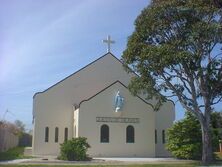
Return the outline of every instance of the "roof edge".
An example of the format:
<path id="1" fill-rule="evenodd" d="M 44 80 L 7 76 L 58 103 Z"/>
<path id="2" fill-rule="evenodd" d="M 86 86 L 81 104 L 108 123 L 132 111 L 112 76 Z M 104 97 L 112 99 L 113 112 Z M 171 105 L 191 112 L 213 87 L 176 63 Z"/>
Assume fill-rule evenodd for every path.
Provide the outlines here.
<path id="1" fill-rule="evenodd" d="M 45 92 L 57 85 L 67 79 L 81 71 L 89 66 L 93 64 L 104 57 L 109 54 L 121 63 L 123 64 L 124 63 L 120 60 L 110 52 L 107 52 L 107 53 L 100 57 L 88 64 L 78 70 L 73 73 L 69 75 L 63 79 L 59 81 L 43 91 L 37 92 L 33 95 L 33 100 L 37 94 L 40 94 Z"/>
<path id="2" fill-rule="evenodd" d="M 125 85 L 121 82 L 118 80 L 114 82 L 100 91 L 94 95 L 90 97 L 87 99 L 83 100 L 79 103 L 78 107 L 79 109 L 82 103 L 90 100 L 104 91 L 112 86 L 117 83 L 119 83 L 123 86 L 129 91 L 126 85 Z M 153 110 L 154 108 L 154 106 L 150 103 L 149 103 L 139 96 L 137 95 L 134 96 L 137 97 L 145 103 L 151 106 L 152 108 Z"/>

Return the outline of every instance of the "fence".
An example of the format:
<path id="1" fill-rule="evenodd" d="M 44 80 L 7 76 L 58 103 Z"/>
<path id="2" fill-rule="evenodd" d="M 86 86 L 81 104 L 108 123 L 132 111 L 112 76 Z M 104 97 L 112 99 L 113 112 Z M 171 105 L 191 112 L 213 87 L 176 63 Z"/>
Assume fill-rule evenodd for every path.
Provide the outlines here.
<path id="1" fill-rule="evenodd" d="M 12 125 L 7 123 L 0 122 L 0 152 L 6 151 L 11 148 L 12 148 L 18 145 L 19 139 L 18 135 L 16 135 L 16 128 L 12 126 L 14 125 Z"/>

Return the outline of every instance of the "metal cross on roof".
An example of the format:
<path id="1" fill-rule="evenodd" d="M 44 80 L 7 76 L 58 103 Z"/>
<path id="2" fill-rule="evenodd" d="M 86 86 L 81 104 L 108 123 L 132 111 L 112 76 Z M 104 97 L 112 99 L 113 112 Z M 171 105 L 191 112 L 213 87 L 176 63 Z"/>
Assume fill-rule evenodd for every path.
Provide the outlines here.
<path id="1" fill-rule="evenodd" d="M 107 52 L 111 52 L 110 51 L 111 44 L 114 44 L 116 42 L 112 40 L 111 39 L 110 34 L 109 36 L 108 34 L 107 39 L 103 40 L 103 43 L 107 43 Z"/>

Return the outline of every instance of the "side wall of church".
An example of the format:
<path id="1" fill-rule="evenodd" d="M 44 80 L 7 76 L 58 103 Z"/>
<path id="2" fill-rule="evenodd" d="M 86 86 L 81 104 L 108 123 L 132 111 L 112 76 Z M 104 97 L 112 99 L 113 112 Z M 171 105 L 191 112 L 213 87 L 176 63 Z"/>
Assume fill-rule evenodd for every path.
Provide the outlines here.
<path id="1" fill-rule="evenodd" d="M 155 143 L 154 139 L 155 119 L 155 114 L 153 111 L 152 107 L 137 97 L 132 96 L 128 90 L 118 82 L 107 89 L 94 97 L 88 101 L 83 102 L 80 106 L 79 125 L 79 135 L 82 136 L 87 137 L 88 141 L 91 146 L 88 153 L 92 156 L 97 157 L 136 157 L 134 156 L 143 157 L 155 157 Z M 103 122 L 97 122 L 96 117 L 106 117 L 135 118 L 139 118 L 139 123 L 133 123 Z M 113 105 L 115 96 L 118 90 L 120 91 L 120 95 L 124 97 L 124 105 L 120 115 L 116 113 Z M 109 142 L 105 143 L 101 142 L 100 135 L 101 125 L 109 125 Z M 126 143 L 126 128 L 130 125 L 134 127 L 135 139 L 135 143 Z"/>
<path id="2" fill-rule="evenodd" d="M 167 141 L 166 138 L 167 134 L 166 133 L 168 128 L 169 128 L 172 126 L 175 119 L 175 111 L 174 104 L 170 101 L 169 101 L 165 103 L 164 104 L 160 109 L 159 111 L 155 112 L 156 124 L 156 135 L 157 139 L 156 144 L 156 157 L 168 157 L 172 155 L 165 149 L 165 145 Z"/>
<path id="3" fill-rule="evenodd" d="M 74 112 L 74 122 L 73 135 L 74 138 L 79 137 L 79 109 L 76 109 Z"/>
<path id="4" fill-rule="evenodd" d="M 34 107 L 36 111 L 35 113 L 34 124 L 33 150 L 33 154 L 36 155 L 58 155 L 59 153 L 60 144 L 64 142 L 65 136 L 65 128 L 68 128 L 68 139 L 71 139 L 73 135 L 73 118 L 74 116 L 72 110 L 72 106 L 70 105 L 65 108 L 60 108 L 60 105 L 55 103 L 48 102 L 48 105 L 45 103 L 49 100 L 46 100 L 52 98 L 43 97 L 39 98 L 39 96 L 36 96 L 34 102 Z M 46 136 L 46 129 L 48 126 L 48 141 L 45 140 Z M 56 141 L 56 128 L 58 128 L 58 141 Z M 55 96 L 54 99 L 56 98 Z"/>

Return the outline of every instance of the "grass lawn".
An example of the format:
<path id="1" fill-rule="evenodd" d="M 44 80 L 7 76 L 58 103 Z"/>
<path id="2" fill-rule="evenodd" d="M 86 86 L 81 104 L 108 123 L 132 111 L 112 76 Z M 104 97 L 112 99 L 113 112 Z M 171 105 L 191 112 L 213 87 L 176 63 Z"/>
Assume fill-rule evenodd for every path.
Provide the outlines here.
<path id="1" fill-rule="evenodd" d="M 14 148 L 7 150 L 9 151 L 4 152 L 0 152 L 0 161 L 12 160 L 15 159 L 28 158 L 28 157 L 23 155 L 24 153 L 24 147 L 16 147 Z"/>
<path id="2" fill-rule="evenodd" d="M 103 166 L 112 167 L 194 167 L 199 165 L 195 163 L 192 164 L 155 164 L 139 165 L 0 165 L 0 167 L 47 167 L 51 166 L 62 167 L 105 167 Z"/>
<path id="3" fill-rule="evenodd" d="M 139 165 L 141 164 L 130 165 L 124 164 L 126 165 L 97 165 L 93 164 L 87 165 L 69 164 L 65 165 L 59 164 L 53 165 L 55 164 L 17 164 L 1 165 L 0 163 L 0 167 L 50 167 L 54 166 L 59 167 L 105 167 L 103 166 L 112 167 L 192 167 L 201 166 L 201 164 L 197 162 L 192 162 L 194 163 L 188 162 L 190 163 L 178 162 L 175 163 L 167 162 L 165 164 L 162 162 L 159 164 L 149 164 Z M 0 161 L 17 159 L 26 158 L 31 158 L 23 155 L 24 151 L 24 147 L 17 147 L 4 152 L 0 152 Z M 216 152 L 218 153 L 214 153 L 217 155 L 219 161 L 215 162 L 214 166 L 221 166 L 222 164 L 222 153 Z"/>

